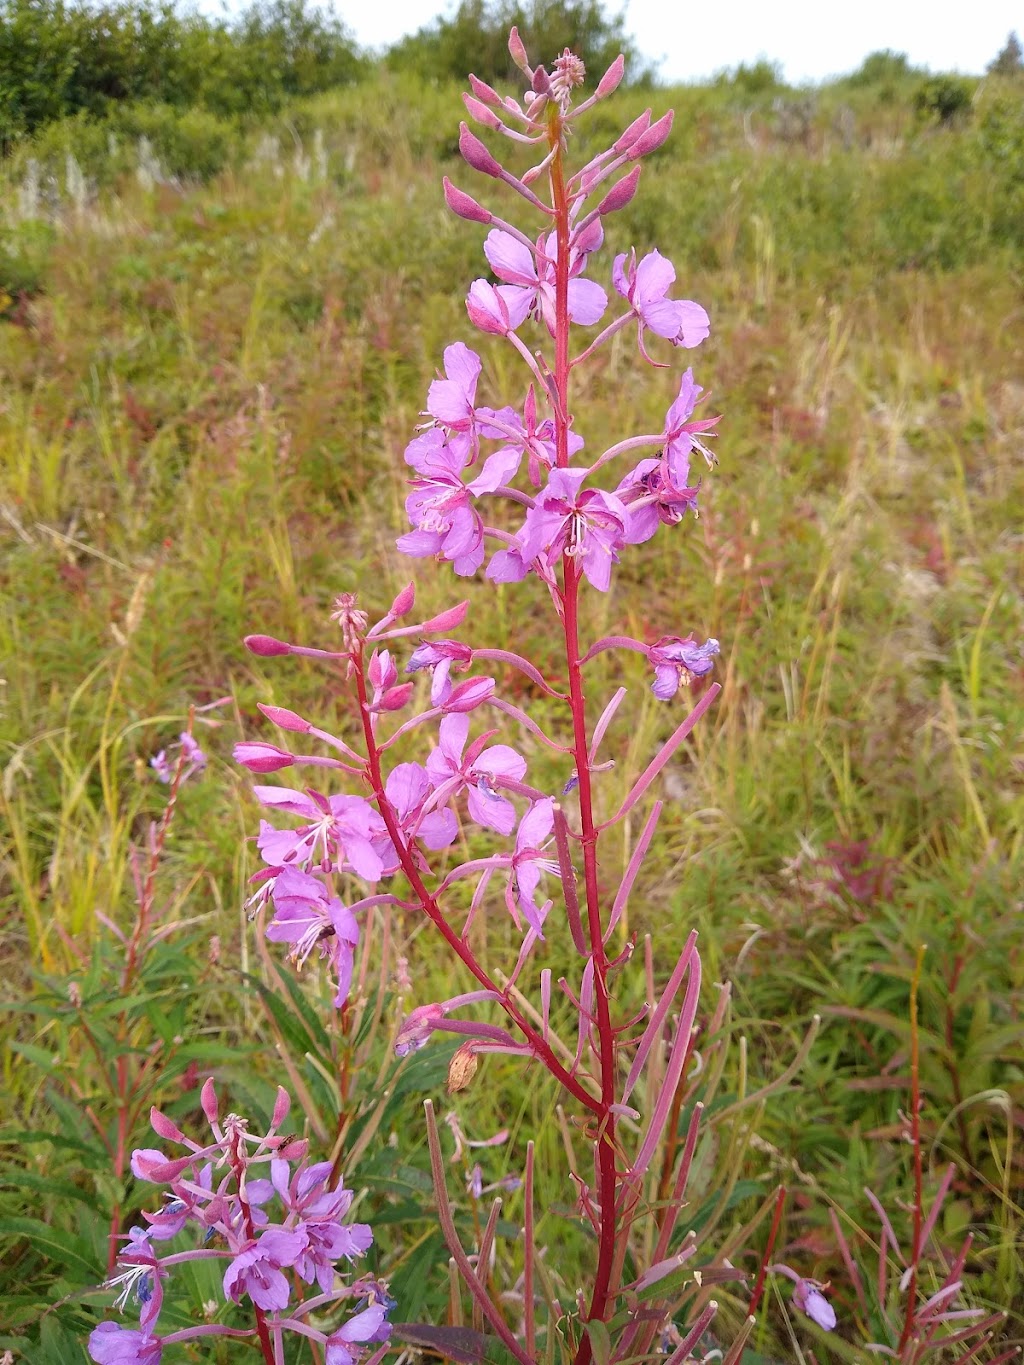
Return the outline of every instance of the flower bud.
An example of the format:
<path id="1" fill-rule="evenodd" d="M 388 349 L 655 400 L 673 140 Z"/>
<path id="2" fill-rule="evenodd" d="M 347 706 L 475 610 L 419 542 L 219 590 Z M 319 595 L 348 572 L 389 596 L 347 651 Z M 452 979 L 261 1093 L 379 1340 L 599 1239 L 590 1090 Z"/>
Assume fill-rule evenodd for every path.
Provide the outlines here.
<path id="1" fill-rule="evenodd" d="M 493 221 L 493 215 L 469 195 L 453 185 L 448 178 L 444 176 L 443 181 L 444 196 L 447 205 L 456 215 L 468 221 L 478 222 L 487 225 Z"/>
<path id="2" fill-rule="evenodd" d="M 165 1140 L 184 1143 L 188 1140 L 177 1126 L 165 1115 L 154 1107 L 150 1113 L 150 1120 L 152 1128 L 157 1135 Z"/>
<path id="3" fill-rule="evenodd" d="M 613 145 L 613 151 L 617 154 L 621 154 L 629 150 L 641 135 L 650 127 L 651 117 L 651 110 L 647 109 L 630 124 Z"/>
<path id="4" fill-rule="evenodd" d="M 499 93 L 489 85 L 471 73 L 468 78 L 471 89 L 478 100 L 495 108 L 503 108 L 504 104 Z"/>
<path id="5" fill-rule="evenodd" d="M 393 711 L 401 709 L 408 701 L 415 687 L 415 683 L 407 682 L 390 688 L 385 692 L 378 704 L 379 709 L 385 711 Z"/>
<path id="6" fill-rule="evenodd" d="M 533 73 L 528 63 L 528 59 L 525 47 L 519 35 L 517 27 L 513 26 L 510 32 L 508 43 L 508 49 L 513 61 L 518 68 L 527 76 L 528 80 L 532 80 Z"/>
<path id="7" fill-rule="evenodd" d="M 431 632 L 452 630 L 461 625 L 467 613 L 469 604 L 466 600 L 426 621 L 421 628 L 424 633 Z"/>
<path id="8" fill-rule="evenodd" d="M 623 54 L 619 54 L 603 75 L 600 80 L 595 93 L 595 99 L 601 99 L 612 93 L 620 83 L 624 74 L 625 64 Z"/>
<path id="9" fill-rule="evenodd" d="M 388 615 L 393 618 L 397 619 L 407 614 L 413 606 L 415 601 L 415 582 L 411 582 L 401 590 L 394 600 L 389 610 Z"/>
<path id="10" fill-rule="evenodd" d="M 501 119 L 491 110 L 468 94 L 463 94 L 463 102 L 468 112 L 474 120 L 491 129 L 502 130 L 505 126 Z"/>
<path id="11" fill-rule="evenodd" d="M 469 130 L 468 126 L 463 121 L 460 125 L 459 147 L 460 152 L 469 165 L 481 173 L 496 178 L 500 178 L 502 168 L 481 140 Z"/>
<path id="12" fill-rule="evenodd" d="M 616 182 L 600 202 L 597 211 L 599 215 L 609 214 L 623 208 L 631 201 L 635 194 L 642 169 L 641 165 L 636 165 L 628 175 Z"/>
<path id="13" fill-rule="evenodd" d="M 674 117 L 674 111 L 670 110 L 649 127 L 633 144 L 629 150 L 629 159 L 635 160 L 652 152 L 662 145 L 668 137 L 671 130 Z"/>
<path id="14" fill-rule="evenodd" d="M 255 773 L 270 773 L 294 765 L 294 756 L 276 746 L 260 742 L 240 742 L 234 746 L 233 755 L 236 762 Z"/>
<path id="15" fill-rule="evenodd" d="M 244 637 L 244 644 L 249 651 L 261 657 L 269 657 L 287 654 L 290 652 L 291 646 L 286 643 L 266 635 L 254 634 Z"/>
<path id="16" fill-rule="evenodd" d="M 286 708 L 259 703 L 257 705 L 262 714 L 274 724 L 283 729 L 300 733 L 307 733 L 313 728 L 310 724 L 294 712 Z"/>
<path id="17" fill-rule="evenodd" d="M 471 286 L 466 299 L 466 310 L 471 321 L 479 330 L 496 335 L 507 335 L 511 329 L 511 322 L 507 306 L 501 296 L 489 282 L 479 278 Z"/>
<path id="18" fill-rule="evenodd" d="M 468 679 L 455 686 L 447 698 L 442 704 L 442 710 L 447 714 L 455 712 L 469 712 L 490 699 L 495 690 L 495 679 L 488 677 Z"/>
<path id="19" fill-rule="evenodd" d="M 367 672 L 369 680 L 375 690 L 381 690 L 391 687 L 397 680 L 398 675 L 397 668 L 388 650 L 374 651 L 370 661 Z"/>
<path id="20" fill-rule="evenodd" d="M 279 1087 L 272 1116 L 271 1125 L 274 1130 L 278 1129 L 289 1113 L 291 1102 L 289 1094 L 283 1087 Z"/>
<path id="21" fill-rule="evenodd" d="M 218 1116 L 218 1106 L 213 1077 L 208 1077 L 201 1090 L 201 1106 L 205 1116 L 211 1124 L 216 1124 Z"/>

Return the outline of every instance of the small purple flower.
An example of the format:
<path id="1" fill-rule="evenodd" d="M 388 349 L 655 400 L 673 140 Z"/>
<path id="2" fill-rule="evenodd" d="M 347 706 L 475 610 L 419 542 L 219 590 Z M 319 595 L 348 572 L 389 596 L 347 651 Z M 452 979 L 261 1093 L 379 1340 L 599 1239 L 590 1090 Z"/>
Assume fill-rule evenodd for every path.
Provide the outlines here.
<path id="1" fill-rule="evenodd" d="M 385 785 L 385 793 L 397 816 L 402 829 L 408 839 L 421 839 L 429 850 L 438 851 L 451 845 L 458 836 L 458 824 L 454 813 L 446 807 L 439 808 L 429 800 L 432 789 L 428 771 L 418 763 L 410 762 L 397 765 L 388 776 Z M 398 870 L 401 861 L 389 837 L 378 845 L 387 874 Z"/>
<path id="2" fill-rule="evenodd" d="M 179 737 L 178 747 L 180 751 L 180 759 L 169 759 L 166 749 L 159 751 L 149 762 L 160 782 L 170 783 L 173 779 L 176 766 L 179 761 L 183 760 L 180 781 L 185 782 L 193 775 L 206 769 L 207 761 L 206 756 L 195 739 L 187 732 L 182 732 Z"/>
<path id="3" fill-rule="evenodd" d="M 691 420 L 695 408 L 701 400 L 702 388 L 694 382 L 692 368 L 688 368 L 681 377 L 679 393 L 667 412 L 664 433 L 664 455 L 672 482 L 677 487 L 685 487 L 689 478 L 689 454 L 694 449 L 700 451 L 709 467 L 714 467 L 715 457 L 699 438 L 700 433 L 711 432 L 720 420 L 720 416 Z"/>
<path id="4" fill-rule="evenodd" d="M 359 927 L 354 915 L 337 897 L 330 896 L 325 885 L 315 877 L 294 866 L 284 868 L 273 881 L 271 895 L 276 914 L 266 930 L 267 940 L 292 944 L 289 955 L 298 966 L 302 965 L 314 947 L 318 947 L 321 956 L 328 959 L 337 981 L 334 1005 L 339 1009 L 347 998 L 352 976 L 355 949 L 359 941 Z"/>
<path id="5" fill-rule="evenodd" d="M 471 452 L 476 450 L 475 394 L 482 364 L 478 355 L 463 343 L 459 342 L 446 347 L 444 352 L 445 378 L 433 380 L 428 390 L 427 411 L 437 424 L 448 432 L 450 443 L 454 444 L 460 439 L 467 443 Z"/>
<path id="6" fill-rule="evenodd" d="M 299 1230 L 280 1227 L 270 1227 L 261 1233 L 257 1241 L 247 1244 L 246 1248 L 232 1260 L 223 1277 L 224 1296 L 238 1303 L 246 1293 L 256 1305 L 265 1311 L 282 1311 L 288 1306 L 290 1295 L 290 1284 L 282 1270 L 292 1267 L 304 1250 L 305 1238 Z"/>
<path id="7" fill-rule="evenodd" d="M 543 918 L 541 907 L 537 904 L 536 891 L 543 872 L 558 876 L 559 863 L 544 854 L 545 846 L 549 842 L 554 822 L 554 801 L 546 798 L 534 802 L 521 820 L 516 836 L 515 848 L 511 861 L 510 875 L 506 888 L 506 905 L 518 927 L 517 911 L 521 911 L 530 926 L 538 935 L 542 936 Z"/>
<path id="8" fill-rule="evenodd" d="M 382 874 L 382 866 L 371 842 L 387 831 L 381 817 L 363 798 L 349 795 L 325 796 L 311 789 L 301 793 L 289 788 L 258 785 L 253 788 L 255 796 L 265 806 L 300 817 L 307 822 L 295 830 L 280 830 L 262 821 L 256 846 L 267 865 L 278 869 L 287 865 L 308 866 L 317 856 L 333 867 L 351 870 L 368 882 L 376 882 Z"/>
<path id="9" fill-rule="evenodd" d="M 669 700 L 673 698 L 681 685 L 689 685 L 692 678 L 707 675 L 713 668 L 713 658 L 721 652 L 719 642 L 711 637 L 702 645 L 698 645 L 692 634 L 684 638 L 671 636 L 662 637 L 647 650 L 649 662 L 654 666 L 655 674 L 652 691 L 659 700 Z"/>
<path id="10" fill-rule="evenodd" d="M 91 1332 L 88 1342 L 88 1352 L 97 1365 L 159 1365 L 162 1353 L 162 1339 L 144 1331 L 125 1328 L 114 1322 L 102 1322 Z"/>
<path id="11" fill-rule="evenodd" d="M 551 335 L 555 336 L 555 267 L 558 241 L 554 232 L 539 238 L 535 248 L 530 248 L 502 229 L 492 229 L 485 240 L 484 251 L 491 268 L 503 283 L 495 291 L 507 306 L 512 329 L 517 329 L 529 315 L 545 322 Z M 598 233 L 590 232 L 585 242 L 579 241 L 570 248 L 570 276 L 568 292 L 568 313 L 570 321 L 584 325 L 593 325 L 599 321 L 607 306 L 607 296 L 602 288 L 593 281 L 577 278 L 585 267 L 587 255 L 601 245 L 603 234 L 597 222 Z"/>
<path id="12" fill-rule="evenodd" d="M 450 640 L 424 641 L 414 650 L 406 667 L 406 672 L 412 673 L 428 668 L 432 670 L 430 698 L 433 707 L 444 703 L 451 691 L 450 673 L 453 666 L 464 672 L 472 662 L 473 653 L 470 647 L 459 642 Z"/>
<path id="13" fill-rule="evenodd" d="M 628 512 L 618 497 L 600 490 L 579 491 L 588 471 L 576 469 L 556 469 L 551 472 L 547 486 L 527 514 L 525 525 L 517 540 L 524 563 L 542 555 L 551 567 L 562 553 L 579 560 L 582 571 L 592 586 L 606 592 L 610 586 L 611 564 L 618 561 L 618 551 L 625 542 Z"/>
<path id="14" fill-rule="evenodd" d="M 822 1293 L 820 1284 L 815 1280 L 799 1279 L 793 1294 L 794 1305 L 825 1331 L 831 1331 L 836 1327 L 837 1319 L 834 1309 Z"/>
<path id="15" fill-rule="evenodd" d="M 387 1340 L 390 1334 L 390 1325 L 387 1321 L 387 1308 L 381 1304 L 373 1304 L 352 1318 L 328 1338 L 325 1344 L 325 1365 L 354 1365 L 355 1355 L 347 1348 L 354 1343 L 382 1342 Z"/>
<path id="16" fill-rule="evenodd" d="M 426 766 L 429 779 L 438 794 L 438 801 L 446 800 L 465 787 L 468 792 L 469 815 L 477 823 L 505 835 L 510 834 L 515 825 L 516 813 L 513 804 L 492 785 L 494 777 L 505 777 L 517 782 L 522 781 L 527 767 L 526 760 L 508 745 L 499 744 L 480 749 L 480 740 L 474 742 L 464 756 L 470 723 L 467 713 L 455 713 L 446 716 L 439 726 L 439 746 L 428 757 Z"/>
<path id="17" fill-rule="evenodd" d="M 452 562 L 456 575 L 472 576 L 484 561 L 483 523 L 472 505 L 474 489 L 463 481 L 462 472 L 469 461 L 469 442 L 461 437 L 449 444 L 441 430 L 435 427 L 418 436 L 406 450 L 406 460 L 419 474 L 411 482 L 414 491 L 406 499 L 406 511 L 414 530 L 398 538 L 397 547 L 403 553 L 419 558 L 433 556 Z"/>
<path id="18" fill-rule="evenodd" d="M 648 329 L 678 346 L 693 348 L 706 339 L 710 332 L 709 318 L 703 307 L 690 300 L 675 301 L 664 297 L 676 278 L 673 265 L 655 249 L 637 264 L 635 249 L 628 258 L 624 253 L 614 259 L 612 277 L 615 290 L 629 302 L 638 319 L 638 345 L 643 358 L 654 364 L 644 347 L 644 330 Z"/>
<path id="19" fill-rule="evenodd" d="M 698 489 L 674 485 L 666 457 L 644 459 L 622 479 L 615 492 L 628 511 L 625 539 L 628 544 L 641 544 L 652 538 L 661 524 L 676 525 L 690 509 L 696 512 Z"/>

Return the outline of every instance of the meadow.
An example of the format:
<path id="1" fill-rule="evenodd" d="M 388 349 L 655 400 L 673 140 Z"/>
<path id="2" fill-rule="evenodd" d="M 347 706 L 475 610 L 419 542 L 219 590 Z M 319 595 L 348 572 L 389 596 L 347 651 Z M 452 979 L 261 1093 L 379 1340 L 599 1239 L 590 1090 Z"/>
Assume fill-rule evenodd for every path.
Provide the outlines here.
<path id="1" fill-rule="evenodd" d="M 208 1073 L 238 1111 L 268 1114 L 278 1082 L 290 1087 L 322 1152 L 342 1159 L 403 1320 L 444 1321 L 450 1309 L 446 1250 L 434 1217 L 420 1105 L 429 1094 L 475 1137 L 508 1126 L 510 1143 L 483 1158 L 489 1182 L 521 1167 L 520 1133 L 539 1130 L 540 1242 L 571 1290 L 589 1247 L 557 1175 L 562 1138 L 553 1091 L 491 1061 L 465 1095 L 442 1097 L 451 1046 L 438 1043 L 395 1063 L 388 1044 L 408 1005 L 463 989 L 421 925 L 395 917 L 341 1029 L 332 1027 L 313 965 L 295 982 L 257 940 L 244 911 L 259 811 L 231 745 L 268 734 L 259 701 L 341 720 L 339 681 L 313 663 L 253 658 L 240 643 L 250 631 L 319 644 L 333 597 L 350 590 L 381 613 L 411 574 L 393 544 L 404 529 L 405 449 L 444 345 L 471 337 L 463 291 L 482 270 L 482 232 L 446 212 L 440 178 L 468 179 L 457 157 L 458 87 L 387 71 L 251 121 L 140 104 L 111 125 L 79 118 L 45 127 L 4 161 L 0 239 L 1 900 L 4 1050 L 0 1256 L 0 1348 L 32 1362 L 84 1362 L 87 1330 L 107 1311 L 108 1237 L 153 1196 L 126 1171 L 125 1153 L 148 1144 L 150 1103 L 188 1123 Z M 952 1248 L 971 1233 L 964 1302 L 1009 1314 L 979 1361 L 1024 1342 L 1024 97 L 1020 80 L 988 78 L 954 115 L 885 83 L 794 91 L 750 79 L 672 90 L 623 90 L 601 107 L 584 140 L 621 129 L 645 106 L 676 109 L 675 136 L 646 166 L 642 194 L 608 226 L 615 251 L 659 245 L 713 321 L 694 368 L 723 418 L 697 521 L 627 560 L 608 598 L 588 602 L 595 633 L 625 628 L 640 639 L 667 620 L 721 641 L 721 696 L 662 780 L 667 809 L 622 930 L 667 954 L 696 927 L 704 957 L 712 1101 L 691 1219 L 713 1256 L 755 1273 L 768 1226 L 749 1222 L 781 1182 L 788 1192 L 774 1254 L 831 1286 L 840 1327 L 830 1336 L 807 1327 L 774 1279 L 744 1361 L 858 1361 L 884 1334 L 900 1271 L 866 1190 L 873 1191 L 905 1239 L 914 1172 L 905 1135 L 912 1052 L 919 1054 L 924 1185 L 932 1194 L 953 1164 L 939 1235 Z M 590 449 L 663 413 L 675 390 L 670 371 L 628 369 L 617 338 L 579 399 Z M 553 643 L 516 595 L 482 580 L 468 585 L 475 639 L 512 640 L 559 671 Z M 630 688 L 615 734 L 627 761 L 672 729 L 640 666 L 614 661 L 600 681 Z M 183 788 L 158 858 L 146 846 L 167 799 L 150 759 L 194 719 L 209 767 Z M 162 936 L 126 990 L 114 923 L 130 936 L 142 902 Z M 511 930 L 500 914 L 477 923 L 482 960 L 507 957 Z M 428 613 L 462 594 L 416 563 L 419 603 Z M 507 356 L 477 335 L 487 391 L 507 390 Z M 888 1289 L 859 1294 L 842 1256 L 845 1238 L 870 1288 L 889 1259 Z M 750 1290 L 718 1285 L 726 1321 L 741 1321 Z M 497 1275 L 515 1276 L 514 1230 L 500 1226 Z M 565 947 L 555 934 L 546 950 L 557 974 Z"/>

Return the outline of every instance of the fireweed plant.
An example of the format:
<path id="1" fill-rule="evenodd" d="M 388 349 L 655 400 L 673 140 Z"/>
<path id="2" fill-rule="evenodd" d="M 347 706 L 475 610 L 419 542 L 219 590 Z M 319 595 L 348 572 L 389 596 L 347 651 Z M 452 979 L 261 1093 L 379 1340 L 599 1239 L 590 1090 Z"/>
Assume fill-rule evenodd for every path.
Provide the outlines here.
<path id="1" fill-rule="evenodd" d="M 644 158 L 666 141 L 673 119 L 644 113 L 609 147 L 573 173 L 566 167 L 569 137 L 575 121 L 618 86 L 624 70 L 620 57 L 602 77 L 592 97 L 573 107 L 584 65 L 566 50 L 549 71 L 532 65 L 514 28 L 508 46 L 529 87 L 522 106 L 471 76 L 470 117 L 539 158 L 524 174 L 509 170 L 464 123 L 458 145 L 470 168 L 515 190 L 537 221 L 529 234 L 445 179 L 445 200 L 454 214 L 489 228 L 483 251 L 497 283 L 475 279 L 465 299 L 470 322 L 513 347 L 525 370 L 519 402 L 496 408 L 478 402 L 481 358 L 460 340 L 444 349 L 444 373 L 428 387 L 424 425 L 405 450 L 411 488 L 405 504 L 411 527 L 396 543 L 403 554 L 450 564 L 456 576 L 484 575 L 500 584 L 534 581 L 549 598 L 564 646 L 566 688 L 556 687 L 532 661 L 513 651 L 452 638 L 468 614 L 465 602 L 413 625 L 414 587 L 409 584 L 375 624 L 347 592 L 334 605 L 342 648 L 316 650 L 256 634 L 246 644 L 256 656 L 298 655 L 340 664 L 352 687 L 356 730 L 342 739 L 281 706 L 260 707 L 281 730 L 324 744 L 328 754 L 296 753 L 261 741 L 238 745 L 236 759 L 257 775 L 310 764 L 353 779 L 352 795 L 260 785 L 254 791 L 265 808 L 299 822 L 287 830 L 263 821 L 256 844 L 265 863 L 251 907 L 268 917 L 267 937 L 287 944 L 300 965 L 315 948 L 330 964 L 338 1008 L 347 1000 L 362 917 L 387 904 L 427 917 L 464 969 L 472 989 L 414 1007 L 399 1027 L 394 1052 L 405 1056 L 445 1029 L 463 1040 L 452 1061 L 449 1089 L 468 1086 L 483 1052 L 543 1066 L 564 1089 L 592 1146 L 592 1163 L 571 1171 L 578 1211 L 597 1241 L 592 1283 L 576 1305 L 584 1330 L 565 1338 L 576 1364 L 648 1353 L 667 1317 L 655 1287 L 695 1255 L 694 1239 L 674 1236 L 698 1134 L 700 1107 L 694 1105 L 656 1221 L 652 1260 L 638 1274 L 629 1232 L 648 1207 L 647 1186 L 693 1054 L 702 967 L 691 933 L 659 997 L 636 1019 L 622 1019 L 613 1004 L 612 977 L 631 955 L 610 947 L 659 819 L 657 800 L 611 903 L 599 889 L 600 839 L 641 801 L 721 690 L 713 683 L 636 779 L 611 819 L 599 820 L 594 796 L 603 740 L 624 693 L 617 690 L 591 727 L 585 705 L 586 666 L 607 649 L 646 655 L 656 696 L 669 703 L 712 670 L 718 642 L 669 633 L 650 645 L 622 634 L 586 640 L 580 610 L 587 592 L 607 592 L 622 553 L 698 509 L 692 457 L 714 463 L 706 442 L 719 419 L 696 415 L 702 391 L 687 368 L 661 431 L 628 436 L 586 463 L 572 408 L 572 377 L 622 330 L 635 327 L 639 356 L 651 365 L 657 338 L 689 351 L 709 336 L 709 316 L 698 303 L 669 297 L 676 271 L 657 251 L 616 256 L 611 270 L 612 298 L 588 272 L 604 238 L 603 220 L 634 198 Z M 428 1139 L 441 1223 L 450 1254 L 481 1320 L 522 1365 L 536 1360 L 540 1266 L 533 1240 L 533 1151 L 527 1156 L 520 1321 L 513 1327 L 489 1286 L 486 1249 L 471 1257 L 460 1242 L 448 1200 L 437 1125 L 427 1102 Z M 557 982 L 579 1015 L 575 1052 L 560 1046 L 550 1026 L 552 971 L 539 970 L 535 1004 L 524 993 L 535 954 L 555 915 L 564 921 L 581 964 L 578 980 Z M 468 930 L 491 896 L 503 902 L 522 944 L 507 976 L 496 977 L 477 959 Z M 487 708 L 560 757 L 565 777 L 558 793 L 529 782 L 527 756 L 476 719 Z M 494 666 L 519 672 L 566 716 L 565 734 L 552 734 L 499 692 Z M 450 851 L 464 820 L 496 837 L 497 851 L 450 867 Z M 685 1360 L 711 1324 L 717 1307 L 706 1300 L 669 1347 L 672 1362 Z M 394 762 L 396 745 L 423 729 L 430 746 L 424 762 Z M 664 1065 L 657 1093 L 637 1108 L 646 1066 L 655 1051 Z M 417 684 L 399 674 L 429 673 L 429 706 L 409 715 Z M 339 873 L 365 884 L 368 893 L 346 905 L 337 892 Z M 478 1021 L 462 1012 L 487 1002 L 504 1013 L 502 1024 Z M 517 530 L 501 529 L 489 509 L 510 504 Z M 579 810 L 575 822 L 563 803 L 571 792 Z M 380 889 L 400 874 L 406 892 Z M 482 1240 L 493 1242 L 497 1203 Z M 534 191 L 546 180 L 549 203 Z"/>
<path id="2" fill-rule="evenodd" d="M 604 240 L 604 220 L 634 198 L 643 160 L 668 138 L 673 116 L 640 115 L 611 146 L 574 172 L 565 164 L 574 123 L 621 82 L 624 61 L 613 62 L 592 96 L 573 108 L 584 65 L 567 50 L 547 69 L 531 66 L 515 28 L 508 46 L 529 87 L 522 106 L 473 77 L 465 105 L 473 119 L 537 159 L 523 174 L 507 169 L 464 123 L 458 145 L 470 168 L 512 189 L 536 218 L 529 234 L 445 179 L 445 201 L 457 216 L 489 228 L 483 250 L 497 283 L 474 280 L 465 301 L 472 324 L 513 348 L 525 371 L 517 402 L 496 408 L 477 401 L 483 362 L 466 343 L 452 342 L 426 398 L 426 422 L 404 452 L 412 475 L 399 551 L 503 584 L 532 582 L 549 600 L 564 647 L 563 687 L 516 651 L 454 639 L 468 612 L 466 601 L 416 624 L 411 583 L 374 624 L 351 593 L 336 599 L 341 648 L 310 648 L 255 634 L 245 643 L 257 657 L 300 655 L 340 669 L 352 689 L 352 731 L 336 736 L 283 706 L 260 707 L 277 727 L 321 751 L 299 753 L 263 741 L 238 744 L 235 758 L 256 775 L 309 766 L 349 781 L 349 793 L 258 784 L 256 798 L 291 828 L 262 821 L 256 843 L 263 862 L 249 907 L 300 967 L 315 949 L 333 976 L 335 1009 L 346 1006 L 364 918 L 392 906 L 428 920 L 463 968 L 469 990 L 416 1005 L 400 1024 L 393 1049 L 401 1058 L 446 1029 L 463 1040 L 450 1063 L 449 1090 L 465 1089 L 485 1052 L 546 1069 L 562 1089 L 573 1120 L 564 1128 L 577 1214 L 594 1235 L 593 1279 L 567 1311 L 535 1242 L 533 1143 L 526 1147 L 521 1277 L 512 1313 L 487 1272 L 501 1203 L 496 1199 L 474 1255 L 464 1249 L 451 1211 L 434 1108 L 426 1102 L 428 1142 L 441 1226 L 453 1264 L 473 1303 L 473 1319 L 524 1365 L 537 1360 L 538 1336 L 577 1365 L 640 1358 L 658 1350 L 679 1365 L 697 1348 L 717 1313 L 710 1287 L 741 1275 L 724 1262 L 697 1270 L 695 1235 L 678 1231 L 702 1116 L 689 1084 L 703 1063 L 694 1049 L 702 963 L 691 933 L 659 994 L 646 945 L 647 1006 L 630 1018 L 611 993 L 634 948 L 612 949 L 663 806 L 654 799 L 617 890 L 606 896 L 599 875 L 602 839 L 640 804 L 721 690 L 712 682 L 605 819 L 594 796 L 607 762 L 601 746 L 625 693 L 617 689 L 591 726 L 586 709 L 587 667 L 604 651 L 633 651 L 647 658 L 655 697 L 671 704 L 712 671 L 719 643 L 671 633 L 650 644 L 618 633 L 589 640 L 581 618 L 586 595 L 607 592 L 622 554 L 698 511 L 694 458 L 714 464 L 707 444 L 719 418 L 697 415 L 702 391 L 687 368 L 660 431 L 628 435 L 587 461 L 572 407 L 572 379 L 618 333 L 634 327 L 641 361 L 655 365 L 663 344 L 691 351 L 709 335 L 709 316 L 698 303 L 670 297 L 676 271 L 657 251 L 614 258 L 610 294 L 589 273 Z M 130 1234 L 117 1282 L 142 1305 L 138 1329 L 103 1323 L 89 1341 L 99 1365 L 158 1361 L 163 1345 L 213 1333 L 256 1339 L 268 1365 L 282 1361 L 286 1333 L 318 1342 L 328 1365 L 349 1365 L 360 1349 L 386 1350 L 390 1301 L 379 1283 L 338 1283 L 335 1266 L 370 1247 L 370 1228 L 344 1222 L 351 1198 L 325 1165 L 306 1165 L 305 1142 L 279 1133 L 288 1106 L 283 1091 L 268 1134 L 254 1138 L 237 1115 L 220 1119 L 210 1082 L 202 1094 L 213 1141 L 193 1144 L 165 1115 L 153 1113 L 158 1136 L 188 1148 L 186 1157 L 136 1152 L 135 1175 L 170 1185 L 169 1203 Z M 162 1284 L 177 1260 L 199 1256 L 224 1260 L 224 1298 L 252 1304 L 253 1328 L 208 1324 L 157 1335 Z M 494 973 L 477 957 L 469 927 L 493 904 L 503 904 L 520 942 L 507 973 Z M 512 738 L 548 748 L 564 769 L 556 792 L 529 781 L 527 756 L 477 718 L 497 712 L 513 726 Z M 500 693 L 492 668 L 519 672 L 565 721 L 553 734 Z M 556 982 L 535 956 L 555 923 L 570 936 L 579 975 Z M 824 1288 L 797 1277 L 796 1304 L 821 1327 L 833 1325 Z M 450 865 L 465 821 L 495 838 L 495 852 Z M 550 1018 L 556 989 L 579 1015 L 575 1049 L 557 1037 Z M 191 1223 L 203 1232 L 199 1247 L 160 1257 L 153 1248 Z M 400 674 L 429 674 L 429 705 L 410 715 L 418 686 Z M 396 760 L 417 731 L 428 739 L 425 762 Z M 334 1302 L 348 1298 L 359 1310 L 322 1329 Z M 487 1342 L 471 1347 L 462 1328 L 456 1358 L 481 1359 Z M 751 1313 L 723 1359 L 736 1361 L 753 1320 Z M 505 1017 L 497 1024 L 462 1013 L 483 1004 Z M 429 1344 L 446 1356 L 455 1343 L 436 1331 Z M 773 1237 L 749 1309 L 757 1308 Z M 726 991 L 708 1033 L 722 1026 Z M 320 1292 L 302 1301 L 291 1297 L 314 1283 Z M 470 1193 L 484 1193 L 477 1170 Z"/>

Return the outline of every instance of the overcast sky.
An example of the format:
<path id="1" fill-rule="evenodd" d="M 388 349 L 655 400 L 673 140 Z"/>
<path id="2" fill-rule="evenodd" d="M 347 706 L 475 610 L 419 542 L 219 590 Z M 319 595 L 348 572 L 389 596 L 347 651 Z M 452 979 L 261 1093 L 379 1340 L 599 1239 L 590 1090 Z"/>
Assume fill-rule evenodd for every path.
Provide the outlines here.
<path id="1" fill-rule="evenodd" d="M 735 0 L 627 0 L 626 27 L 644 56 L 662 60 L 659 70 L 664 80 L 693 80 L 762 56 L 781 63 L 787 80 L 795 84 L 853 71 L 870 52 L 888 48 L 907 53 L 914 66 L 981 74 L 1015 28 L 1024 41 L 1024 0 L 972 0 L 966 6 L 947 0 Z M 442 14 L 453 14 L 457 4 L 434 0 L 335 0 L 335 7 L 363 47 L 384 47 Z M 606 11 L 614 14 L 619 6 L 608 0 Z M 540 60 L 548 54 L 530 54 Z"/>

